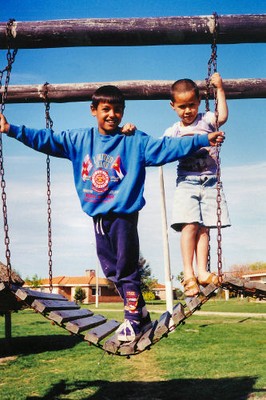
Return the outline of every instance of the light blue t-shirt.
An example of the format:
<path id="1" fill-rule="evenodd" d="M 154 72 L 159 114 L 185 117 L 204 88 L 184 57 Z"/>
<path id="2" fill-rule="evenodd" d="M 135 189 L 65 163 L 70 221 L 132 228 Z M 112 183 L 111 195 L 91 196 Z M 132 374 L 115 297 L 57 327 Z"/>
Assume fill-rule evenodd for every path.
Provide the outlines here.
<path id="1" fill-rule="evenodd" d="M 177 167 L 177 175 L 180 176 L 194 175 L 198 176 L 201 175 L 205 175 L 216 174 L 217 170 L 217 152 L 216 147 L 209 146 L 200 149 L 191 155 L 179 160 Z M 164 136 L 171 137 L 180 137 L 191 136 L 195 134 L 199 134 L 200 135 L 212 132 L 215 132 L 215 114 L 211 112 L 204 113 L 200 113 L 192 124 L 187 126 L 183 126 L 180 121 L 176 122 L 173 126 L 165 130 Z"/>

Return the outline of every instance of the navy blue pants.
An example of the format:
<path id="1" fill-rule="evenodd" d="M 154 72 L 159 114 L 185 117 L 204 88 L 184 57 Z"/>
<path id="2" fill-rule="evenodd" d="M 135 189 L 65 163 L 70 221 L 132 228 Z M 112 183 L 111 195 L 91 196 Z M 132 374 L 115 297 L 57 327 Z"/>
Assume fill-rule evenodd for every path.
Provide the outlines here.
<path id="1" fill-rule="evenodd" d="M 97 216 L 93 218 L 96 241 L 97 254 L 104 274 L 110 280 L 114 283 L 124 302 L 125 318 L 131 320 L 140 320 L 142 315 L 141 311 L 143 306 L 145 306 L 145 302 L 141 293 L 140 285 L 139 260 L 139 240 L 137 228 L 138 220 L 138 212 L 130 214 L 117 214 L 111 213 L 107 215 Z"/>

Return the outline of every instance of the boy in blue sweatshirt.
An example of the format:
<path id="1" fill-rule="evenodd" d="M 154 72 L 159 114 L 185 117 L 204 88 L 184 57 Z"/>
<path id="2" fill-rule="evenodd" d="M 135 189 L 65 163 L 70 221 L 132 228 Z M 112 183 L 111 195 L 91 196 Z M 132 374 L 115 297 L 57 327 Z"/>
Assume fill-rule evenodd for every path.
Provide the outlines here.
<path id="1" fill-rule="evenodd" d="M 52 156 L 66 158 L 72 162 L 75 185 L 83 211 L 93 218 L 96 241 L 97 254 L 105 276 L 115 284 L 124 302 L 124 309 L 125 319 L 116 332 L 119 341 L 131 341 L 139 337 L 144 327 L 151 322 L 140 288 L 139 255 L 139 241 L 137 227 L 139 210 L 145 205 L 144 193 L 145 170 L 146 166 L 157 166 L 177 160 L 205 146 L 214 146 L 224 141 L 223 132 L 214 132 L 207 135 L 195 135 L 191 137 L 177 138 L 164 137 L 160 139 L 156 139 L 140 131 L 136 130 L 129 136 L 122 134 L 119 125 L 124 114 L 125 102 L 124 96 L 118 88 L 110 85 L 105 85 L 96 90 L 92 97 L 91 112 L 97 119 L 98 128 L 75 129 L 57 133 L 49 129 L 37 130 L 9 124 L 4 116 L 0 114 L 0 131 L 34 149 Z"/>

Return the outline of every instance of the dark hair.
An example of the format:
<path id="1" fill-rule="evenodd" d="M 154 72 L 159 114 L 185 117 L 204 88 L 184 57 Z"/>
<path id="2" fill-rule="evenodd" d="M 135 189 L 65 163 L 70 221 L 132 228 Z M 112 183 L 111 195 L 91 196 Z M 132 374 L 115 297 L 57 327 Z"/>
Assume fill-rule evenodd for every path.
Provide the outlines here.
<path id="1" fill-rule="evenodd" d="M 124 96 L 120 90 L 116 86 L 110 85 L 107 85 L 99 87 L 92 96 L 92 105 L 96 110 L 100 102 L 107 102 L 111 104 L 119 104 L 123 106 L 124 109 L 125 105 L 125 100 Z"/>
<path id="2" fill-rule="evenodd" d="M 200 96 L 199 89 L 197 85 L 193 80 L 185 78 L 186 79 L 181 79 L 174 82 L 174 83 L 171 87 L 170 95 L 171 97 L 171 101 L 174 102 L 174 94 L 177 92 L 181 93 L 182 92 L 194 91 L 195 95 L 199 100 Z"/>

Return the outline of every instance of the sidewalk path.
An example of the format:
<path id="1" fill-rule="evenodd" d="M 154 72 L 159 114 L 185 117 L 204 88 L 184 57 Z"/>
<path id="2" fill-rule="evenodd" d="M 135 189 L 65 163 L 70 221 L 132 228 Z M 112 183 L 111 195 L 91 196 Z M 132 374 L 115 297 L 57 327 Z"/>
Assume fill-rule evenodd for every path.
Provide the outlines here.
<path id="1" fill-rule="evenodd" d="M 260 318 L 258 317 L 266 318 L 266 313 L 251 313 L 233 312 L 223 312 L 205 311 L 196 311 L 195 314 L 198 315 L 212 315 L 227 316 L 244 317 L 251 318 L 251 317 Z"/>
<path id="2" fill-rule="evenodd" d="M 235 317 L 239 317 L 252 318 L 252 317 L 257 318 L 266 318 L 266 313 L 256 313 L 236 312 L 229 312 L 203 311 L 199 310 L 201 311 L 196 311 L 195 310 L 194 315 L 210 316 L 213 315 L 229 317 L 231 316 Z M 149 311 L 153 313 L 157 313 L 162 314 L 167 310 L 159 309 L 155 310 L 151 309 Z M 98 309 L 100 312 L 116 312 L 119 310 L 113 309 L 100 309 L 102 308 Z"/>

